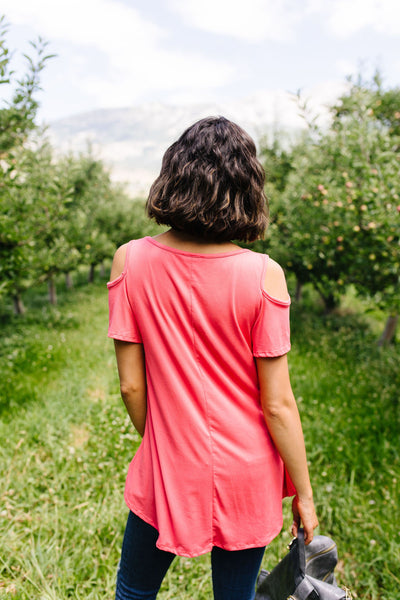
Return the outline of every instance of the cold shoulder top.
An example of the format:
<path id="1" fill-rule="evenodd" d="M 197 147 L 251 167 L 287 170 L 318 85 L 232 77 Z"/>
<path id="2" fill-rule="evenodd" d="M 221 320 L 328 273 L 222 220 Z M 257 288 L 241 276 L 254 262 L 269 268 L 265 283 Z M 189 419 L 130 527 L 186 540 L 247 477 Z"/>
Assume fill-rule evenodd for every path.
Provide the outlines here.
<path id="1" fill-rule="evenodd" d="M 183 556 L 194 556 L 209 552 L 214 545 L 230 551 L 267 545 L 282 528 L 282 497 L 295 493 L 266 425 L 261 408 L 255 358 L 281 356 L 289 351 L 289 301 L 285 302 L 272 298 L 262 287 L 268 271 L 268 256 L 241 248 L 218 254 L 197 254 L 168 247 L 149 237 L 128 242 L 124 272 L 109 284 L 109 337 L 144 345 L 147 385 L 147 414 L 144 438 L 129 467 L 125 490 L 125 502 L 133 512 L 159 531 L 158 548 Z"/>

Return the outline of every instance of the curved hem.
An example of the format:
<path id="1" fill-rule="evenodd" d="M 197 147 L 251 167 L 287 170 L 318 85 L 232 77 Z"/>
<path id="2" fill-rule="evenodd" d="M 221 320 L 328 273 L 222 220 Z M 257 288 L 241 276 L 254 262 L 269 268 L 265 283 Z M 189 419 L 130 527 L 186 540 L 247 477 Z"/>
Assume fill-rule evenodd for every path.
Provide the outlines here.
<path id="1" fill-rule="evenodd" d="M 263 296 L 264 296 L 269 300 L 275 304 L 280 305 L 285 307 L 289 307 L 291 304 L 291 300 L 290 295 L 288 300 L 282 300 L 270 295 L 267 291 L 263 289 L 262 292 Z"/>
<path id="2" fill-rule="evenodd" d="M 236 551 L 254 548 L 259 548 L 268 546 L 279 534 L 282 529 L 283 523 L 283 515 L 279 525 L 279 527 L 273 533 L 257 541 L 233 545 L 229 544 L 218 545 L 211 541 L 195 550 L 189 550 L 180 546 L 170 545 L 156 542 L 156 547 L 161 550 L 183 557 L 192 558 L 211 552 L 214 546 L 229 551 Z M 125 493 L 124 495 L 125 503 L 129 509 L 137 516 L 150 525 L 160 533 L 152 519 L 151 519 L 140 510 L 135 509 L 128 502 Z"/>
<path id="3" fill-rule="evenodd" d="M 128 333 L 122 333 L 110 331 L 107 333 L 108 337 L 115 340 L 129 342 L 129 343 L 142 344 L 142 340 L 138 340 L 136 335 Z"/>
<path id="4" fill-rule="evenodd" d="M 114 279 L 106 283 L 108 289 L 109 289 L 116 285 L 121 281 L 122 281 L 126 274 L 126 273 L 124 270 L 121 274 Z"/>
<path id="5" fill-rule="evenodd" d="M 256 358 L 272 358 L 282 356 L 286 354 L 290 351 L 291 347 L 290 343 L 289 345 L 285 346 L 281 348 L 268 351 L 253 351 L 253 357 Z"/>
<path id="6" fill-rule="evenodd" d="M 129 255 L 130 249 L 130 245 L 136 240 L 131 240 L 125 244 L 126 248 L 126 252 L 125 256 L 123 269 L 121 273 L 115 278 L 114 279 L 107 282 L 107 288 L 109 289 L 120 282 L 120 281 L 124 279 L 127 273 L 128 253 Z"/>

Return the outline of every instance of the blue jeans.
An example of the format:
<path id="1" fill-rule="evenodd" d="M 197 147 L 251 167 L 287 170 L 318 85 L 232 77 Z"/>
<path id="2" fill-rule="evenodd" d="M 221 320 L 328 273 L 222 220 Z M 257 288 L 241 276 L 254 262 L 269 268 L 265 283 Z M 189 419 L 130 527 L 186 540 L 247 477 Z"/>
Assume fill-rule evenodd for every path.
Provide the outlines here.
<path id="1" fill-rule="evenodd" d="M 160 550 L 156 546 L 158 531 L 135 515 L 130 511 L 124 536 L 120 563 L 117 576 L 116 600 L 154 600 L 170 565 L 175 557 L 172 553 Z M 234 551 L 228 551 L 214 546 L 211 553 L 212 576 L 214 600 L 253 600 L 255 595 L 255 583 L 264 553 L 265 547 Z"/>

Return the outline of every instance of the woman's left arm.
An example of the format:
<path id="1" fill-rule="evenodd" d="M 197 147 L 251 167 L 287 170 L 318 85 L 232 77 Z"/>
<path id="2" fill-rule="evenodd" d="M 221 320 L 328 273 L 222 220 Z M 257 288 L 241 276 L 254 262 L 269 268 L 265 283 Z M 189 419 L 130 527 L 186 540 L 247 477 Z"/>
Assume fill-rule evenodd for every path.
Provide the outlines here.
<path id="1" fill-rule="evenodd" d="M 134 426 L 142 437 L 144 435 L 147 407 L 147 395 L 144 351 L 142 344 L 122 341 L 115 339 L 114 341 L 119 375 L 121 395 L 127 409 L 130 418 Z M 111 281 L 115 280 L 123 271 L 126 258 L 127 244 L 118 248 L 114 256 L 110 277 Z"/>
<path id="2" fill-rule="evenodd" d="M 114 340 L 120 383 L 120 387 L 121 395 L 127 409 L 130 418 L 134 426 L 142 437 L 144 435 L 147 407 L 147 395 L 144 350 L 142 344 Z"/>

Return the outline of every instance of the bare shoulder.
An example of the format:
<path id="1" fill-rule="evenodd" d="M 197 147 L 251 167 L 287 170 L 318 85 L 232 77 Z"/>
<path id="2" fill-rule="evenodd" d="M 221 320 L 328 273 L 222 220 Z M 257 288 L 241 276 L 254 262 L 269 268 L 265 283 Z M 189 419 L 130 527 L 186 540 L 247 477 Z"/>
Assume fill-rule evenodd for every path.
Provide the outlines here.
<path id="1" fill-rule="evenodd" d="M 278 300 L 285 302 L 289 301 L 289 297 L 286 280 L 284 272 L 282 268 L 275 260 L 268 258 L 264 287 L 265 291 L 272 297 Z"/>
<path id="2" fill-rule="evenodd" d="M 110 281 L 112 281 L 118 277 L 123 271 L 125 263 L 127 247 L 128 244 L 124 244 L 117 249 L 114 255 L 112 266 L 111 268 Z"/>

